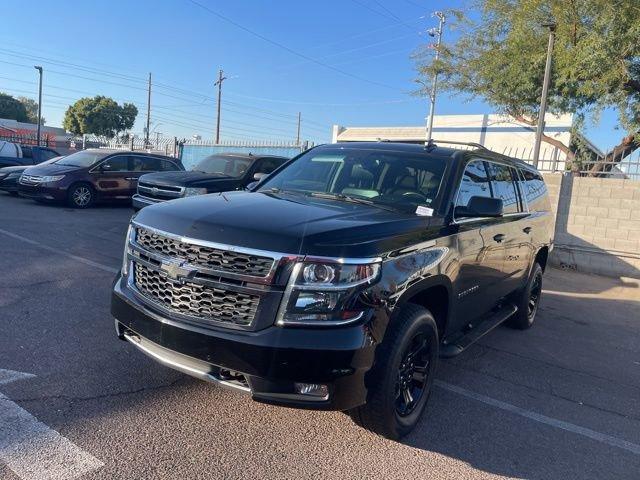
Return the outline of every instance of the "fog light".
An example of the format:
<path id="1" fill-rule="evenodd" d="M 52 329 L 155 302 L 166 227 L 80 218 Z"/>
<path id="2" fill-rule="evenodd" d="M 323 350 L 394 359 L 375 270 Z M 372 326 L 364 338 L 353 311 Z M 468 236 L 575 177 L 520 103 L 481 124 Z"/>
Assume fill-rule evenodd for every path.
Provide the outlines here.
<path id="1" fill-rule="evenodd" d="M 295 383 L 296 393 L 309 396 L 315 397 L 326 400 L 329 397 L 327 385 L 319 384 Z"/>

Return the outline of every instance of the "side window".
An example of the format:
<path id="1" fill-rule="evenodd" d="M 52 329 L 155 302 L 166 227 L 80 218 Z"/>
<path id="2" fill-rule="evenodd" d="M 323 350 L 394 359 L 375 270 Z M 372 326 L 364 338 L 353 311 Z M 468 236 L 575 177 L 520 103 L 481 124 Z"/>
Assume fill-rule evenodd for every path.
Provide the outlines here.
<path id="1" fill-rule="evenodd" d="M 49 150 L 42 150 L 41 153 L 41 161 L 46 161 L 56 157 L 59 156 L 56 152 Z"/>
<path id="2" fill-rule="evenodd" d="M 160 171 L 161 163 L 161 159 L 152 157 L 134 156 L 132 158 L 132 166 L 131 171 L 140 172 L 145 172 Z"/>
<path id="3" fill-rule="evenodd" d="M 469 199 L 474 196 L 490 198 L 492 196 L 490 184 L 483 160 L 472 160 L 467 166 L 464 172 L 460 186 L 459 192 L 456 201 L 456 206 L 463 207 L 468 206 Z"/>
<path id="4" fill-rule="evenodd" d="M 27 146 L 21 146 L 22 153 L 22 157 L 25 158 L 33 158 L 33 155 L 32 148 Z"/>
<path id="5" fill-rule="evenodd" d="M 546 197 L 547 189 L 543 179 L 539 173 L 531 171 L 527 169 L 523 169 L 521 172 L 524 179 L 524 193 L 526 196 L 530 210 L 546 210 L 541 202 Z"/>
<path id="6" fill-rule="evenodd" d="M 109 171 L 114 172 L 123 172 L 129 170 L 128 165 L 128 156 L 122 155 L 118 155 L 107 159 L 102 164 L 108 164 L 110 167 Z"/>
<path id="7" fill-rule="evenodd" d="M 504 214 L 517 213 L 520 211 L 519 201 L 515 183 L 512 176 L 511 168 L 505 165 L 489 162 L 488 164 L 489 176 L 492 186 L 494 198 L 499 198 L 503 200 Z"/>
<path id="8" fill-rule="evenodd" d="M 265 158 L 258 161 L 260 162 L 257 166 L 255 172 L 258 173 L 264 173 L 269 174 L 272 172 L 284 162 L 280 159 L 270 158 Z"/>
<path id="9" fill-rule="evenodd" d="M 162 171 L 176 171 L 180 170 L 176 164 L 170 161 L 166 160 L 161 160 L 161 163 Z"/>

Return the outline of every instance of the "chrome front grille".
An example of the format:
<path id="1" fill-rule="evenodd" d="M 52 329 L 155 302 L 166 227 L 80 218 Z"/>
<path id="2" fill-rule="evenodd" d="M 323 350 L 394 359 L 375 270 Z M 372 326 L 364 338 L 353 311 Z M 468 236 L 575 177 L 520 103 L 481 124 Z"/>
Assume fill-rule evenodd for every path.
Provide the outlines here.
<path id="1" fill-rule="evenodd" d="M 184 188 L 171 186 L 157 185 L 150 183 L 138 181 L 137 191 L 139 195 L 158 201 L 170 200 L 183 197 Z"/>
<path id="2" fill-rule="evenodd" d="M 26 185 L 36 185 L 42 182 L 42 176 L 31 175 L 28 175 L 22 174 L 19 180 L 19 183 Z"/>
<path id="3" fill-rule="evenodd" d="M 272 258 L 225 250 L 183 242 L 154 232 L 138 226 L 136 230 L 136 243 L 144 249 L 172 258 L 178 258 L 187 262 L 191 265 L 217 271 L 256 277 L 267 277 L 271 271 L 274 262 Z"/>
<path id="4" fill-rule="evenodd" d="M 228 323 L 243 326 L 250 325 L 256 314 L 260 298 L 258 296 L 226 290 L 187 281 L 177 282 L 170 279 L 159 271 L 147 267 L 139 263 L 133 262 L 133 282 L 138 291 L 149 300 L 171 311 L 206 321 Z"/>

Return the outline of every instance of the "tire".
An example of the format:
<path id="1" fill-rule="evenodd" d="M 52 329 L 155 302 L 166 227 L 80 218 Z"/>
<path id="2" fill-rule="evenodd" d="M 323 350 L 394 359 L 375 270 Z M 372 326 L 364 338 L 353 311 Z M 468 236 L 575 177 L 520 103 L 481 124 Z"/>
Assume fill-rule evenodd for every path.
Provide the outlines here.
<path id="1" fill-rule="evenodd" d="M 74 208 L 79 208 L 81 209 L 90 207 L 94 203 L 95 193 L 92 187 L 86 183 L 77 183 L 70 187 L 67 192 L 67 201 L 68 205 Z"/>
<path id="2" fill-rule="evenodd" d="M 356 424 L 379 435 L 396 441 L 411 432 L 418 422 L 423 412 L 431 391 L 438 359 L 438 349 L 439 343 L 437 326 L 433 316 L 427 309 L 414 304 L 406 304 L 392 321 L 386 333 L 382 344 L 378 347 L 374 364 L 366 378 L 368 389 L 367 403 L 347 412 Z M 408 402 L 403 391 L 408 391 L 414 403 Z M 408 356 L 412 351 L 416 352 L 412 360 Z M 402 388 L 412 378 L 407 389 Z M 423 370 L 422 380 L 418 379 Z M 418 348 L 422 344 L 422 351 Z"/>
<path id="3" fill-rule="evenodd" d="M 518 295 L 515 299 L 515 303 L 519 310 L 507 321 L 507 325 L 513 328 L 523 330 L 529 329 L 533 324 L 537 313 L 542 291 L 542 283 L 543 271 L 541 266 L 536 261 L 533 265 L 529 279 L 526 286 Z"/>

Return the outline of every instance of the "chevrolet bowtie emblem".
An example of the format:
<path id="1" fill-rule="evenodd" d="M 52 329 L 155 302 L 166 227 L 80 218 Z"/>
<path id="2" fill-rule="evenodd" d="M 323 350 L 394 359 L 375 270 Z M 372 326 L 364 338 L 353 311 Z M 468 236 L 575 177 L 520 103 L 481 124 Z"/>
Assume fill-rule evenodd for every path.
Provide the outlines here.
<path id="1" fill-rule="evenodd" d="M 185 266 L 186 262 L 176 261 L 163 261 L 160 266 L 160 270 L 165 273 L 168 278 L 175 280 L 181 280 L 191 278 L 195 276 L 196 270 Z"/>
<path id="2" fill-rule="evenodd" d="M 153 195 L 157 195 L 159 191 L 160 190 L 156 187 L 152 187 L 151 190 L 151 191 Z"/>

